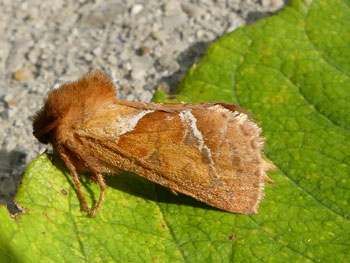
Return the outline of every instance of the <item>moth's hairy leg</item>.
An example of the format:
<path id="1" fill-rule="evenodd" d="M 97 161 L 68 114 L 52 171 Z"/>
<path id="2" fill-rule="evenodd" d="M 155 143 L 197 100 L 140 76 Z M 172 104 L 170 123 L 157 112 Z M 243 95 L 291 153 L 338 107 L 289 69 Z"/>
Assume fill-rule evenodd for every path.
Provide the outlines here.
<path id="1" fill-rule="evenodd" d="M 93 183 L 97 184 L 98 182 L 98 180 L 95 174 L 90 174 L 90 179 Z"/>
<path id="2" fill-rule="evenodd" d="M 98 183 L 100 187 L 100 194 L 98 202 L 95 207 L 95 208 L 90 211 L 89 214 L 90 216 L 94 216 L 94 215 L 99 208 L 103 202 L 104 198 L 104 194 L 106 189 L 106 185 L 102 174 L 98 173 L 95 174 L 95 175 L 97 179 Z"/>
<path id="3" fill-rule="evenodd" d="M 79 160 L 81 160 L 85 165 L 88 171 L 90 171 L 90 179 L 95 183 L 99 184 L 100 188 L 100 194 L 99 199 L 97 203 L 94 208 L 90 211 L 89 212 L 89 216 L 94 216 L 94 215 L 97 211 L 103 202 L 104 200 L 104 195 L 106 187 L 106 185 L 102 174 L 100 170 L 99 163 L 97 163 L 97 159 L 92 155 L 91 155 L 85 151 L 84 150 L 79 144 L 74 144 L 74 149 L 78 152 L 77 155 L 79 156 Z M 87 212 L 89 211 L 87 210 L 83 210 Z"/>
<path id="4" fill-rule="evenodd" d="M 170 190 L 174 195 L 178 196 L 178 192 L 174 191 L 176 190 L 171 189 Z"/>
<path id="5" fill-rule="evenodd" d="M 67 152 L 64 147 L 58 145 L 56 148 L 61 158 L 64 162 L 69 171 L 74 183 L 75 183 L 78 196 L 81 201 L 82 209 L 84 212 L 88 212 L 88 208 L 84 194 L 82 192 L 81 188 L 81 184 L 78 173 L 77 173 L 76 169 Z"/>

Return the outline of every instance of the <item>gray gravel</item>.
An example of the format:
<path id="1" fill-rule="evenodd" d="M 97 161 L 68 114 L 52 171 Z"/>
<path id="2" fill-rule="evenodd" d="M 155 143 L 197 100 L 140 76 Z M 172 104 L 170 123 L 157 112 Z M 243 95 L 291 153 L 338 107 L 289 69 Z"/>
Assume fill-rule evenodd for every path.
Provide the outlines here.
<path id="1" fill-rule="evenodd" d="M 99 0 L 71 0 L 39 1 L 1 0 L 0 5 L 0 165 L 0 204 L 7 204 L 10 210 L 15 212 L 15 206 L 12 201 L 26 165 L 47 148 L 35 142 L 32 132 L 31 118 L 43 103 L 45 97 L 50 90 L 58 87 L 64 82 L 76 80 L 89 70 L 95 68 L 104 70 L 113 80 L 118 90 L 120 99 L 143 101 L 150 101 L 153 93 L 159 84 L 170 89 L 176 86 L 190 66 L 201 58 L 208 44 L 220 36 L 257 19 L 277 11 L 285 5 L 286 0 L 239 0 L 227 1 L 217 0 L 191 1 Z"/>

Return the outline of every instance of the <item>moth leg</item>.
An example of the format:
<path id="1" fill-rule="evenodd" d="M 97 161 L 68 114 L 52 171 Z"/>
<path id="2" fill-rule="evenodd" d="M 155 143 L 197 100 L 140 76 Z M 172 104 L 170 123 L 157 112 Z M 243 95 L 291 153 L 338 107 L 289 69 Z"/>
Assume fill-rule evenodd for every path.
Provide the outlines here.
<path id="1" fill-rule="evenodd" d="M 93 183 L 97 184 L 98 182 L 98 180 L 95 174 L 90 174 L 90 179 Z"/>
<path id="2" fill-rule="evenodd" d="M 98 202 L 94 208 L 94 209 L 89 212 L 90 217 L 91 216 L 95 216 L 94 215 L 99 208 L 103 202 L 104 198 L 104 194 L 106 189 L 106 185 L 104 181 L 102 174 L 98 173 L 95 174 L 97 181 L 100 187 L 100 194 Z"/>
<path id="3" fill-rule="evenodd" d="M 70 172 L 70 174 L 75 184 L 78 196 L 81 202 L 82 208 L 82 209 L 84 212 L 88 212 L 88 208 L 85 197 L 82 192 L 81 188 L 81 184 L 78 173 L 77 172 L 75 167 L 65 149 L 61 146 L 56 146 L 57 150 L 61 158 L 64 162 Z"/>
<path id="4" fill-rule="evenodd" d="M 171 189 L 170 190 L 174 195 L 178 196 L 178 192 L 174 191 L 176 190 Z"/>

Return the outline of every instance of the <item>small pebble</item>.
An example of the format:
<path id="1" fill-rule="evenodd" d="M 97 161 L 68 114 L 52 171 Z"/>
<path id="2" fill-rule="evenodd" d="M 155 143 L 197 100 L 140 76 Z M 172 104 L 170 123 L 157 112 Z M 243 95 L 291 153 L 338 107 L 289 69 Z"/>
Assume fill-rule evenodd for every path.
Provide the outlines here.
<path id="1" fill-rule="evenodd" d="M 131 9 L 131 13 L 132 15 L 136 15 L 142 11 L 144 7 L 143 6 L 139 4 L 135 4 Z"/>
<path id="2" fill-rule="evenodd" d="M 32 49 L 28 54 L 28 58 L 31 63 L 34 64 L 36 63 L 40 55 L 40 50 L 36 48 Z"/>
<path id="3" fill-rule="evenodd" d="M 146 91 L 142 93 L 140 97 L 140 100 L 146 102 L 150 102 L 153 96 L 153 94 L 151 92 L 147 91 Z"/>
<path id="4" fill-rule="evenodd" d="M 86 53 L 84 56 L 85 60 L 89 62 L 93 60 L 93 55 L 89 53 Z"/>
<path id="5" fill-rule="evenodd" d="M 93 50 L 93 54 L 97 56 L 101 56 L 102 55 L 102 51 L 103 51 L 102 47 L 98 46 L 100 47 L 98 47 Z"/>
<path id="6" fill-rule="evenodd" d="M 18 70 L 14 73 L 14 78 L 20 82 L 26 82 L 31 79 L 33 78 L 33 73 L 27 68 L 22 68 Z"/>
<path id="7" fill-rule="evenodd" d="M 150 53 L 150 49 L 147 47 L 143 45 L 137 50 L 137 55 L 142 56 L 146 55 Z"/>
<path id="8" fill-rule="evenodd" d="M 116 64 L 117 63 L 117 59 L 115 55 L 111 54 L 112 55 L 109 55 L 107 59 L 109 63 L 110 62 L 112 64 Z"/>
<path id="9" fill-rule="evenodd" d="M 146 71 L 141 69 L 133 69 L 131 75 L 134 80 L 143 80 L 145 77 Z"/>
<path id="10" fill-rule="evenodd" d="M 182 10 L 187 14 L 192 17 L 196 17 L 201 15 L 203 12 L 203 10 L 197 5 L 189 3 L 182 3 L 181 6 Z"/>

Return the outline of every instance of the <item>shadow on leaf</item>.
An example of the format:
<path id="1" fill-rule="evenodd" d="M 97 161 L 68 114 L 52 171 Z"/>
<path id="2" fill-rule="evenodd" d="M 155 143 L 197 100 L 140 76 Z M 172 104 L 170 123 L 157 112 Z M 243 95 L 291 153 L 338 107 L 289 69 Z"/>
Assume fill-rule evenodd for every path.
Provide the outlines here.
<path id="1" fill-rule="evenodd" d="M 114 175 L 104 175 L 107 186 L 129 194 L 135 196 L 156 202 L 161 203 L 181 205 L 213 210 L 219 210 L 219 209 L 209 206 L 204 203 L 198 201 L 191 197 L 178 193 L 178 195 L 173 194 L 170 189 L 154 183 L 134 173 L 124 171 Z M 92 183 L 88 174 L 81 174 L 80 179 L 82 184 L 89 194 L 85 198 L 91 198 L 92 202 L 92 206 L 95 206 L 98 198 L 91 188 Z M 76 187 L 69 175 L 69 171 L 65 166 L 63 162 L 56 154 L 53 158 L 53 164 L 63 172 L 69 183 L 77 195 Z"/>
<path id="2" fill-rule="evenodd" d="M 20 263 L 25 262 L 14 250 L 9 244 L 0 238 L 0 262 L 12 263 Z"/>

